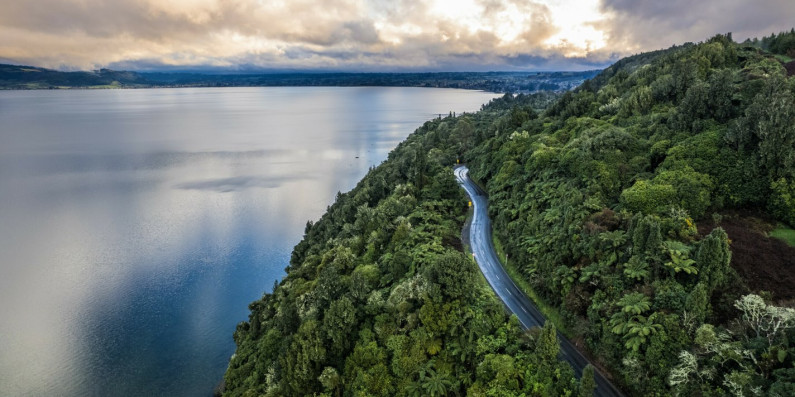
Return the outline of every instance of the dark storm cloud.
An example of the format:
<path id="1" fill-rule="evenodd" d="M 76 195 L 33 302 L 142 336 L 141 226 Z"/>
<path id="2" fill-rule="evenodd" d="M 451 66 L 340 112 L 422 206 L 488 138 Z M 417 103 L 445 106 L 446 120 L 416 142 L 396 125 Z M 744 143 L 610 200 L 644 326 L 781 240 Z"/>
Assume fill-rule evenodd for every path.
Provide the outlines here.
<path id="1" fill-rule="evenodd" d="M 601 9 L 611 16 L 609 23 L 604 26 L 610 37 L 610 45 L 619 48 L 623 46 L 634 47 L 640 50 L 651 50 L 689 41 L 701 41 L 718 33 L 733 32 L 735 40 L 743 40 L 750 37 L 760 37 L 792 28 L 795 24 L 795 2 L 791 0 L 708 0 L 702 1 L 678 0 L 655 1 L 651 0 L 603 0 Z"/>

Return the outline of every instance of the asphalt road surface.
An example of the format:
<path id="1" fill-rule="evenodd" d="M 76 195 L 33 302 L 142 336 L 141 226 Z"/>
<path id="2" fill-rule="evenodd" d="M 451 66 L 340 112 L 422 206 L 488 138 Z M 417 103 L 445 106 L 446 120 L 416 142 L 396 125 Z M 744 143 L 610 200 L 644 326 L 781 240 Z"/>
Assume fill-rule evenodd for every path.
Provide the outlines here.
<path id="1" fill-rule="evenodd" d="M 486 195 L 468 176 L 468 167 L 460 166 L 454 170 L 456 177 L 469 196 L 472 202 L 474 213 L 469 230 L 469 237 L 471 249 L 478 265 L 491 287 L 509 310 L 517 316 L 521 324 L 527 329 L 537 326 L 543 326 L 545 319 L 534 303 L 520 290 L 506 272 L 497 256 L 492 240 L 492 230 L 487 208 L 488 202 Z M 561 358 L 568 362 L 573 368 L 579 378 L 584 368 L 589 362 L 564 335 L 558 333 L 561 349 Z M 623 394 L 596 369 L 595 376 L 597 387 L 593 395 L 602 397 L 623 396 Z"/>

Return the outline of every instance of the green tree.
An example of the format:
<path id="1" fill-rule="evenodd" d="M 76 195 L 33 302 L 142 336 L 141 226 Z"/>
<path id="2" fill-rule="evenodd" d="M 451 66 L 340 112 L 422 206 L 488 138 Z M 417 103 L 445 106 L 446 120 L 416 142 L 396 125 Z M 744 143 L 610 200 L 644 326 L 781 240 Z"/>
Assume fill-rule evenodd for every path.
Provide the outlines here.
<path id="1" fill-rule="evenodd" d="M 621 194 L 621 202 L 630 212 L 640 212 L 644 214 L 654 214 L 664 209 L 664 207 L 672 204 L 676 202 L 676 190 L 671 184 L 655 184 L 649 181 L 639 180 L 631 187 L 624 190 Z"/>
<path id="2" fill-rule="evenodd" d="M 642 345 L 644 345 L 652 334 L 662 331 L 663 327 L 661 324 L 656 323 L 657 313 L 654 313 L 647 317 L 637 315 L 632 317 L 628 322 L 626 326 L 627 331 L 624 335 L 625 343 L 625 347 L 634 351 L 638 351 Z"/>
<path id="3" fill-rule="evenodd" d="M 555 362 L 559 353 L 560 349 L 559 343 L 557 337 L 557 333 L 555 325 L 550 321 L 546 321 L 538 338 L 535 351 L 541 363 L 550 363 Z"/>
<path id="4" fill-rule="evenodd" d="M 300 324 L 300 320 L 297 307 L 295 301 L 292 297 L 286 297 L 279 306 L 279 310 L 276 316 L 276 328 L 283 334 L 287 335 L 291 334 L 297 330 Z"/>
<path id="5" fill-rule="evenodd" d="M 597 386 L 595 379 L 594 367 L 589 363 L 583 370 L 582 376 L 580 380 L 578 397 L 592 397 L 593 393 Z"/>
<path id="6" fill-rule="evenodd" d="M 373 341 L 367 341 L 367 337 L 360 339 L 345 361 L 345 381 L 346 389 L 350 390 L 352 395 L 359 396 L 383 396 L 385 397 L 394 395 L 393 379 L 389 371 L 387 364 L 387 355 L 385 350 L 378 346 L 377 342 Z"/>
<path id="7" fill-rule="evenodd" d="M 351 342 L 350 334 L 356 324 L 356 308 L 348 297 L 343 297 L 338 300 L 332 302 L 326 311 L 323 320 L 323 327 L 334 351 L 339 354 L 343 352 L 350 346 Z"/>
<path id="8" fill-rule="evenodd" d="M 733 123 L 727 135 L 727 140 L 741 150 L 756 154 L 756 160 L 761 170 L 769 176 L 770 180 L 775 180 L 782 177 L 792 177 L 795 172 L 795 154 L 791 149 L 795 144 L 795 101 L 786 81 L 783 77 L 772 77 L 764 81 L 763 89 L 756 95 L 751 104 L 746 108 L 744 116 Z"/>
<path id="9" fill-rule="evenodd" d="M 324 386 L 325 392 L 338 397 L 341 395 L 341 379 L 336 369 L 332 367 L 326 367 L 318 378 L 319 382 Z"/>
<path id="10" fill-rule="evenodd" d="M 441 292 L 452 300 L 466 297 L 471 295 L 473 291 L 471 287 L 475 279 L 475 269 L 473 264 L 466 256 L 459 252 L 446 252 L 445 254 L 438 256 L 424 269 L 423 274 L 427 280 L 440 286 Z"/>
<path id="11" fill-rule="evenodd" d="M 643 261 L 639 255 L 637 255 L 630 258 L 628 262 L 624 264 L 624 269 L 623 274 L 628 278 L 635 281 L 642 281 L 646 280 L 649 276 L 649 267 L 647 262 Z"/>
<path id="12" fill-rule="evenodd" d="M 692 167 L 686 165 L 681 169 L 663 171 L 654 178 L 653 183 L 665 186 L 669 185 L 673 187 L 676 193 L 675 203 L 680 207 L 685 209 L 689 214 L 695 218 L 699 218 L 704 215 L 712 203 L 712 193 L 714 186 L 711 176 L 694 171 Z"/>
<path id="13" fill-rule="evenodd" d="M 503 354 L 488 354 L 483 360 L 477 368 L 477 379 L 486 384 L 499 385 L 503 390 L 508 391 L 518 392 L 522 375 L 520 367 L 521 363 L 509 355 Z"/>
<path id="14" fill-rule="evenodd" d="M 790 225 L 795 226 L 795 177 L 789 179 L 781 178 L 772 182 L 770 186 L 771 190 L 771 194 L 768 203 L 768 207 L 773 215 Z"/>
<path id="15" fill-rule="evenodd" d="M 639 292 L 632 292 L 623 296 L 617 303 L 623 313 L 634 315 L 638 315 L 650 310 L 651 304 L 649 297 Z"/>
<path id="16" fill-rule="evenodd" d="M 553 279 L 555 284 L 558 289 L 561 296 L 564 296 L 568 294 L 577 279 L 575 270 L 567 266 L 562 265 L 555 268 L 554 278 Z"/>
<path id="17" fill-rule="evenodd" d="M 668 240 L 663 243 L 663 245 L 668 252 L 670 260 L 663 264 L 670 269 L 673 275 L 674 274 L 682 272 L 689 274 L 698 274 L 698 269 L 694 266 L 696 261 L 689 258 L 691 247 L 679 241 Z"/>
<path id="18" fill-rule="evenodd" d="M 728 236 L 722 228 L 718 227 L 700 242 L 696 255 L 696 263 L 699 270 L 699 278 L 708 288 L 710 295 L 715 289 L 724 285 L 729 279 L 732 270 L 729 265 L 731 260 L 731 252 L 729 248 L 729 241 Z"/>
<path id="19" fill-rule="evenodd" d="M 633 218 L 632 239 L 633 246 L 632 251 L 634 255 L 654 259 L 662 246 L 663 239 L 659 222 L 652 216 L 645 216 L 638 214 Z"/>
<path id="20" fill-rule="evenodd" d="M 674 128 L 676 129 L 696 132 L 702 129 L 703 121 L 710 113 L 709 87 L 706 83 L 696 80 L 696 82 L 689 87 L 678 109 L 678 113 L 674 119 Z"/>
<path id="21" fill-rule="evenodd" d="M 769 97 L 760 98 L 760 103 L 754 103 L 751 108 L 760 113 L 757 123 L 753 131 L 759 139 L 759 152 L 761 163 L 771 173 L 771 179 L 795 176 L 795 150 L 791 150 L 795 147 L 795 101 L 792 92 L 784 89 L 787 85 L 783 79 L 771 79 L 768 84 L 774 85 L 773 92 Z M 752 108 L 756 105 L 760 108 Z"/>
<path id="22" fill-rule="evenodd" d="M 320 385 L 318 380 L 322 366 L 326 359 L 326 350 L 319 324 L 314 320 L 307 320 L 301 324 L 292 342 L 285 352 L 279 359 L 283 374 L 282 381 L 285 386 L 285 391 L 291 394 L 305 395 Z"/>
<path id="23" fill-rule="evenodd" d="M 783 397 L 795 395 L 795 368 L 781 368 L 773 371 L 775 381 L 771 386 L 769 390 L 769 395 L 772 397 Z"/>
<path id="24" fill-rule="evenodd" d="M 450 375 L 444 372 L 435 370 L 431 368 L 422 374 L 420 382 L 421 382 L 423 390 L 426 392 L 428 396 L 445 396 L 453 385 L 453 382 Z"/>
<path id="25" fill-rule="evenodd" d="M 642 314 L 650 310 L 651 306 L 651 302 L 648 296 L 638 292 L 633 292 L 625 295 L 615 303 L 620 307 L 620 311 L 613 314 L 610 320 L 611 331 L 615 334 L 622 335 L 625 342 L 624 345 L 627 349 L 638 351 L 642 345 L 646 343 L 650 335 L 661 330 L 662 326 L 656 323 L 657 312 L 647 317 Z"/>
<path id="26" fill-rule="evenodd" d="M 707 287 L 703 282 L 699 282 L 695 287 L 688 295 L 685 305 L 685 309 L 694 322 L 693 326 L 700 326 L 705 320 L 708 311 L 709 297 Z"/>
<path id="27" fill-rule="evenodd" d="M 754 294 L 750 294 L 742 297 L 733 304 L 742 314 L 742 323 L 753 332 L 757 338 L 765 338 L 769 345 L 773 345 L 777 340 L 789 330 L 795 328 L 795 309 L 784 307 L 780 307 L 767 304 L 760 296 Z"/>

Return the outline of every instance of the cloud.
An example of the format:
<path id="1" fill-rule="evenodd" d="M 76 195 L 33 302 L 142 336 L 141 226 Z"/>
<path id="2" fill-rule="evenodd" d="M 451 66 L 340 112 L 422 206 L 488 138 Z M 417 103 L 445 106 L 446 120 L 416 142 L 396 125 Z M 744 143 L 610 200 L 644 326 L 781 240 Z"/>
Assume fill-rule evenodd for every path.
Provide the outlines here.
<path id="1" fill-rule="evenodd" d="M 380 71 L 417 70 L 582 69 L 604 66 L 629 53 L 666 47 L 676 43 L 702 40 L 720 32 L 735 31 L 735 37 L 747 37 L 787 29 L 795 18 L 791 0 L 761 0 L 753 3 L 739 0 L 668 1 L 596 0 L 359 0 L 181 0 L 38 0 L 0 2 L 0 58 L 34 65 L 64 69 L 90 69 L 121 66 L 132 69 L 203 68 L 319 69 Z"/>

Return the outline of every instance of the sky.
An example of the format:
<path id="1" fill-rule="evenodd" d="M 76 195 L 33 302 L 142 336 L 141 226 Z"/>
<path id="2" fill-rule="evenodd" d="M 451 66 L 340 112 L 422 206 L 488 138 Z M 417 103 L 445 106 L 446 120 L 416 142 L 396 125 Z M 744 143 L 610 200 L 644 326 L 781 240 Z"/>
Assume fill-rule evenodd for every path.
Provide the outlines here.
<path id="1" fill-rule="evenodd" d="M 732 32 L 736 41 L 787 30 L 795 26 L 795 0 L 345 0 L 12 0 L 0 2 L 0 61 L 66 70 L 91 70 L 103 67 L 128 70 L 216 70 L 233 71 L 264 70 L 411 71 L 578 70 L 602 68 L 627 55 L 688 42 L 700 42 L 718 33 Z"/>

